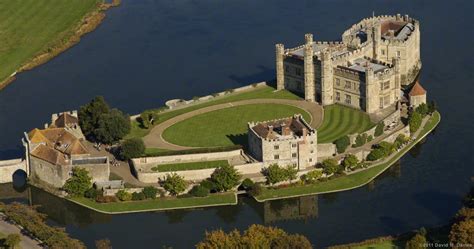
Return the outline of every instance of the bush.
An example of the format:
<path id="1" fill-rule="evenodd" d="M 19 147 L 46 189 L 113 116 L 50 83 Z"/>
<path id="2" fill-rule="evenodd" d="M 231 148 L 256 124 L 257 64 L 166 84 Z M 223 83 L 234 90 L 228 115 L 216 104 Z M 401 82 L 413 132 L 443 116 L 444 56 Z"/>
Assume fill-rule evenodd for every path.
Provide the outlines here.
<path id="1" fill-rule="evenodd" d="M 273 184 L 284 181 L 287 179 L 286 171 L 277 164 L 276 163 L 268 166 L 263 172 L 264 176 L 265 175 L 267 182 L 268 183 L 273 185 Z"/>
<path id="2" fill-rule="evenodd" d="M 385 150 L 381 148 L 374 148 L 367 156 L 367 160 L 370 161 L 375 161 L 380 159 L 386 156 L 385 151 Z"/>
<path id="3" fill-rule="evenodd" d="M 309 172 L 301 177 L 302 181 L 304 181 L 306 183 L 313 183 L 317 182 L 318 179 L 321 178 L 322 174 L 322 171 L 318 170 L 313 170 Z"/>
<path id="4" fill-rule="evenodd" d="M 146 198 L 145 194 L 142 192 L 133 192 L 131 195 L 131 199 L 135 201 L 141 200 L 145 200 Z"/>
<path id="5" fill-rule="evenodd" d="M 400 149 L 404 144 L 408 143 L 409 139 L 409 138 L 402 134 L 399 134 L 394 142 L 393 147 L 396 149 Z"/>
<path id="6" fill-rule="evenodd" d="M 291 181 L 296 179 L 297 177 L 298 170 L 296 166 L 297 165 L 288 165 L 284 168 L 285 172 L 285 178 L 291 182 Z"/>
<path id="7" fill-rule="evenodd" d="M 345 136 L 340 138 L 335 141 L 335 143 L 337 150 L 338 153 L 342 153 L 345 152 L 345 151 L 350 144 L 350 140 L 348 136 L 347 135 Z"/>
<path id="8" fill-rule="evenodd" d="M 371 135 L 370 134 L 367 138 L 367 142 L 371 142 L 373 140 L 373 136 Z"/>
<path id="9" fill-rule="evenodd" d="M 189 194 L 196 197 L 205 197 L 209 195 L 210 191 L 209 189 L 204 187 L 200 185 L 196 185 L 190 190 Z"/>
<path id="10" fill-rule="evenodd" d="M 98 195 L 96 198 L 96 202 L 101 203 L 105 203 L 116 202 L 118 201 L 116 197 L 114 196 L 108 196 Z"/>
<path id="11" fill-rule="evenodd" d="M 120 157 L 125 160 L 129 160 L 130 159 L 139 157 L 143 155 L 145 151 L 145 146 L 143 140 L 140 138 L 130 138 L 132 139 L 128 139 L 123 142 L 122 143 L 120 147 Z"/>
<path id="12" fill-rule="evenodd" d="M 348 154 L 344 159 L 342 163 L 343 167 L 346 169 L 351 168 L 355 168 L 358 164 L 359 163 L 358 159 L 355 155 L 351 154 Z"/>
<path id="13" fill-rule="evenodd" d="M 155 111 L 151 110 L 146 110 L 140 114 L 140 116 L 139 120 L 138 120 L 143 127 L 144 128 L 150 128 L 158 119 L 158 115 Z"/>
<path id="14" fill-rule="evenodd" d="M 132 194 L 124 190 L 120 190 L 114 195 L 121 201 L 130 201 L 132 198 Z"/>
<path id="15" fill-rule="evenodd" d="M 357 135 L 357 136 L 355 140 L 355 142 L 353 146 L 354 147 L 359 147 L 363 145 L 367 142 L 367 134 L 365 133 L 364 133 Z"/>
<path id="16" fill-rule="evenodd" d="M 215 183 L 216 190 L 219 191 L 226 191 L 231 189 L 238 185 L 240 182 L 241 176 L 238 172 L 233 166 L 228 165 L 224 165 L 215 169 L 211 176 L 211 180 Z"/>
<path id="17" fill-rule="evenodd" d="M 92 187 L 90 188 L 84 193 L 84 197 L 91 199 L 96 199 L 96 198 L 99 194 L 100 192 L 94 188 Z"/>
<path id="18" fill-rule="evenodd" d="M 13 249 L 18 247 L 21 241 L 21 236 L 18 234 L 9 234 L 4 240 L 4 245 L 8 247 L 5 248 L 9 248 Z"/>
<path id="19" fill-rule="evenodd" d="M 244 190 L 248 191 L 252 188 L 255 183 L 250 179 L 248 178 L 246 178 L 242 181 L 241 186 Z"/>
<path id="20" fill-rule="evenodd" d="M 322 162 L 323 172 L 323 173 L 328 174 L 333 174 L 341 171 L 341 167 L 340 166 L 335 159 L 326 159 Z"/>
<path id="21" fill-rule="evenodd" d="M 142 191 L 143 195 L 144 193 L 145 198 L 150 199 L 155 199 L 157 195 L 158 191 L 158 189 L 152 186 L 146 186 L 148 187 L 144 187 L 144 189 Z"/>
<path id="22" fill-rule="evenodd" d="M 406 244 L 405 249 L 422 249 L 426 248 L 427 242 L 426 238 L 422 234 L 418 233 L 410 239 Z"/>
<path id="23" fill-rule="evenodd" d="M 252 187 L 250 191 L 249 192 L 251 196 L 257 196 L 261 194 L 262 192 L 262 187 L 260 183 L 255 183 Z"/>
<path id="24" fill-rule="evenodd" d="M 384 126 L 385 127 L 383 122 L 381 122 L 377 124 L 374 134 L 375 137 L 377 137 L 383 134 L 384 130 Z"/>
<path id="25" fill-rule="evenodd" d="M 385 141 L 381 141 L 376 147 L 382 149 L 386 157 L 392 154 L 396 150 L 393 144 Z"/>
<path id="26" fill-rule="evenodd" d="M 210 180 L 206 179 L 206 180 L 201 181 L 200 186 L 201 186 L 210 190 L 211 191 L 217 191 L 216 188 L 216 187 L 215 183 Z"/>
<path id="27" fill-rule="evenodd" d="M 415 111 L 410 114 L 409 119 L 410 131 L 412 134 L 416 132 L 419 128 L 421 126 L 422 120 L 423 118 L 421 114 Z"/>
<path id="28" fill-rule="evenodd" d="M 415 111 L 422 115 L 422 117 L 426 116 L 429 112 L 429 108 L 427 104 L 423 103 L 422 103 L 417 107 L 416 107 Z"/>
<path id="29" fill-rule="evenodd" d="M 167 191 L 172 195 L 177 195 L 187 189 L 187 182 L 185 181 L 183 177 L 175 173 L 171 173 L 173 174 L 167 174 L 165 178 L 161 183 L 161 184 L 166 191 Z"/>
<path id="30" fill-rule="evenodd" d="M 86 169 L 78 167 L 74 167 L 73 169 L 72 167 L 72 177 L 67 180 L 63 187 L 63 188 L 69 195 L 74 196 L 84 196 L 85 192 L 92 186 L 91 179 L 92 179 L 89 175 L 88 171 Z"/>
<path id="31" fill-rule="evenodd" d="M 433 99 L 428 105 L 428 109 L 429 113 L 433 113 L 433 112 L 437 111 L 437 105 L 435 101 Z"/>

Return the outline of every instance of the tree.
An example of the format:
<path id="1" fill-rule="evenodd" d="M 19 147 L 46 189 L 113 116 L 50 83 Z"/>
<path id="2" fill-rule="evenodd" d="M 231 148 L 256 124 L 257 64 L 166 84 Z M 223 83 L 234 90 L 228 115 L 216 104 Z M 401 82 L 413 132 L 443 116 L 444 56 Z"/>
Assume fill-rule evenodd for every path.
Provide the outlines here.
<path id="1" fill-rule="evenodd" d="M 124 114 L 118 109 L 113 109 L 109 112 L 101 115 L 96 129 L 94 132 L 96 139 L 101 142 L 107 144 L 111 144 L 118 141 L 130 132 L 131 127 L 130 120 L 129 116 Z"/>
<path id="2" fill-rule="evenodd" d="M 100 192 L 93 187 L 92 187 L 90 188 L 84 193 L 84 197 L 91 199 L 94 199 L 95 200 L 99 193 Z"/>
<path id="3" fill-rule="evenodd" d="M 95 241 L 95 245 L 97 249 L 112 249 L 111 241 L 108 239 L 103 239 Z"/>
<path id="4" fill-rule="evenodd" d="M 287 178 L 285 169 L 281 168 L 277 163 L 269 165 L 264 171 L 264 174 L 268 183 L 273 185 L 273 184 L 286 180 Z"/>
<path id="5" fill-rule="evenodd" d="M 385 155 L 386 156 L 387 156 L 393 153 L 396 149 L 393 144 L 386 141 L 383 141 L 376 145 L 378 146 L 375 147 L 382 149 Z"/>
<path id="6" fill-rule="evenodd" d="M 354 155 L 352 154 L 348 154 L 344 159 L 342 163 L 342 164 L 345 169 L 352 168 L 356 167 L 357 166 L 359 162 L 358 158 Z"/>
<path id="7" fill-rule="evenodd" d="M 187 183 L 182 176 L 179 175 L 175 173 L 171 173 L 173 174 L 167 174 L 165 178 L 162 182 L 161 184 L 165 190 L 169 192 L 172 195 L 177 195 L 182 192 L 186 190 L 188 184 Z"/>
<path id="8" fill-rule="evenodd" d="M 429 108 L 427 104 L 423 103 L 422 103 L 416 107 L 415 111 L 421 114 L 423 118 L 425 116 L 429 113 Z"/>
<path id="9" fill-rule="evenodd" d="M 409 142 L 409 138 L 403 134 L 399 134 L 394 142 L 393 146 L 395 149 L 399 149 L 405 144 Z"/>
<path id="10" fill-rule="evenodd" d="M 462 208 L 456 215 L 455 219 L 455 223 L 452 225 L 449 237 L 450 242 L 455 245 L 458 244 L 474 244 L 474 208 Z"/>
<path id="11" fill-rule="evenodd" d="M 421 114 L 415 111 L 413 113 L 412 111 L 410 115 L 409 116 L 409 121 L 410 131 L 412 134 L 416 132 L 419 128 L 420 127 L 422 122 L 422 118 L 423 118 Z"/>
<path id="12" fill-rule="evenodd" d="M 126 160 L 139 157 L 143 155 L 145 151 L 145 146 L 143 140 L 140 138 L 132 138 L 124 141 L 121 145 L 120 150 L 120 154 L 121 158 Z"/>
<path id="13" fill-rule="evenodd" d="M 95 135 L 94 131 L 98 126 L 100 118 L 102 115 L 109 112 L 109 107 L 105 100 L 102 96 L 97 96 L 89 103 L 80 107 L 78 114 L 79 120 L 79 124 L 83 133 L 87 137 L 95 139 Z"/>
<path id="14" fill-rule="evenodd" d="M 384 130 L 384 124 L 385 123 L 381 122 L 379 123 L 378 123 L 374 132 L 374 136 L 377 137 L 383 134 Z"/>
<path id="15" fill-rule="evenodd" d="M 335 160 L 331 158 L 330 159 L 326 159 L 322 162 L 323 172 L 324 173 L 330 175 L 328 174 L 333 174 L 339 172 L 341 169 L 339 165 L 336 160 Z"/>
<path id="16" fill-rule="evenodd" d="M 285 171 L 286 179 L 290 181 L 295 180 L 297 177 L 298 170 L 296 166 L 297 165 L 287 165 L 285 169 L 284 169 Z"/>
<path id="17" fill-rule="evenodd" d="M 158 191 L 158 189 L 152 186 L 146 186 L 148 187 L 144 187 L 144 189 L 142 191 L 143 195 L 144 193 L 145 198 L 150 199 L 155 199 L 157 195 Z"/>
<path id="18" fill-rule="evenodd" d="M 350 144 L 350 140 L 348 136 L 346 135 L 336 140 L 335 143 L 337 150 L 338 153 L 342 153 L 345 152 L 345 151 Z"/>
<path id="19" fill-rule="evenodd" d="M 85 193 L 92 185 L 91 181 L 92 179 L 89 175 L 88 171 L 86 169 L 78 167 L 74 167 L 73 169 L 72 167 L 72 177 L 67 180 L 63 187 L 63 188 L 69 195 L 74 196 L 84 196 Z"/>
<path id="20" fill-rule="evenodd" d="M 115 195 L 120 201 L 128 201 L 132 200 L 132 194 L 122 189 L 118 191 Z"/>
<path id="21" fill-rule="evenodd" d="M 412 237 L 409 241 L 407 241 L 405 248 L 408 249 L 422 249 L 426 248 L 427 242 L 425 236 L 419 233 L 416 234 L 416 235 Z"/>
<path id="22" fill-rule="evenodd" d="M 21 241 L 21 236 L 18 234 L 9 234 L 5 239 L 4 243 L 7 247 L 8 248 L 14 249 L 18 247 Z"/>
<path id="23" fill-rule="evenodd" d="M 428 105 L 428 109 L 429 113 L 433 113 L 433 112 L 437 111 L 437 105 L 435 101 L 433 99 Z"/>
<path id="24" fill-rule="evenodd" d="M 365 133 L 364 133 L 357 135 L 357 136 L 355 140 L 355 142 L 353 146 L 354 147 L 359 147 L 363 145 L 367 142 L 367 134 Z"/>
<path id="25" fill-rule="evenodd" d="M 322 171 L 318 170 L 313 170 L 302 176 L 302 180 L 306 183 L 315 183 L 322 175 Z"/>
<path id="26" fill-rule="evenodd" d="M 382 148 L 374 148 L 367 156 L 367 160 L 370 161 L 375 161 L 382 158 L 386 156 L 386 153 L 384 149 Z"/>
<path id="27" fill-rule="evenodd" d="M 238 172 L 233 166 L 228 165 L 224 165 L 215 169 L 211 176 L 211 180 L 215 183 L 216 190 L 219 191 L 225 191 L 229 190 L 233 188 L 239 184 L 241 179 L 241 175 Z"/>

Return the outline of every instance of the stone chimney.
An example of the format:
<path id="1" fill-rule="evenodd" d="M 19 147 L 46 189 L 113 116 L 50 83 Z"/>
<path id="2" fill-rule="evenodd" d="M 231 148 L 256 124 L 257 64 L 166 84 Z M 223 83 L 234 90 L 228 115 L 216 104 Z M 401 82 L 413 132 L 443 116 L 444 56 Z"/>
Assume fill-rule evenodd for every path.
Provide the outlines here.
<path id="1" fill-rule="evenodd" d="M 282 130 L 282 134 L 283 136 L 287 136 L 291 135 L 291 131 L 290 127 L 285 124 L 282 124 L 281 128 Z"/>

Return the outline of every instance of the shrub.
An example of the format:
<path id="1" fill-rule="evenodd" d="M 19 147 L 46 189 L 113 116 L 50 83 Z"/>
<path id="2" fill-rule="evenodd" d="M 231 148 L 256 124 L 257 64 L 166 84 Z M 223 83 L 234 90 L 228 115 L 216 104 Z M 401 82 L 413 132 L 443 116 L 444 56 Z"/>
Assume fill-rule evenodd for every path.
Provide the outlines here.
<path id="1" fill-rule="evenodd" d="M 367 134 L 365 133 L 364 133 L 357 135 L 357 136 L 355 140 L 355 142 L 353 146 L 354 147 L 359 147 L 363 145 L 367 142 Z"/>
<path id="2" fill-rule="evenodd" d="M 158 119 L 158 115 L 155 111 L 151 110 L 146 110 L 140 114 L 140 117 L 138 121 L 139 121 L 141 125 L 145 128 L 150 128 Z"/>
<path id="3" fill-rule="evenodd" d="M 332 159 L 326 159 L 322 162 L 323 172 L 323 173 L 327 174 L 331 174 L 336 173 L 342 170 L 340 166 L 337 162 L 336 160 Z"/>
<path id="4" fill-rule="evenodd" d="M 367 142 L 371 142 L 373 140 L 373 136 L 371 135 L 370 134 L 367 138 Z"/>
<path id="5" fill-rule="evenodd" d="M 374 134 L 375 137 L 377 137 L 383 134 L 384 130 L 384 124 L 385 123 L 381 122 L 377 124 Z"/>
<path id="6" fill-rule="evenodd" d="M 425 236 L 419 233 L 416 234 L 416 235 L 412 237 L 409 241 L 407 241 L 405 248 L 408 249 L 422 249 L 426 248 L 427 242 Z"/>
<path id="7" fill-rule="evenodd" d="M 399 134 L 394 142 L 393 146 L 395 149 L 399 149 L 405 144 L 409 141 L 409 138 L 402 134 Z"/>
<path id="8" fill-rule="evenodd" d="M 96 198 L 96 202 L 100 203 L 104 203 L 117 202 L 117 198 L 114 196 L 108 196 L 98 195 Z"/>
<path id="9" fill-rule="evenodd" d="M 142 192 L 133 192 L 131 195 L 131 200 L 137 201 L 140 200 L 145 200 L 146 198 L 145 194 Z"/>
<path id="10" fill-rule="evenodd" d="M 437 109 L 437 105 L 435 101 L 433 99 L 428 105 L 428 109 L 429 113 L 432 113 L 436 111 Z"/>
<path id="11" fill-rule="evenodd" d="M 158 191 L 158 189 L 152 186 L 146 186 L 148 187 L 144 187 L 144 189 L 142 191 L 143 195 L 144 193 L 145 198 L 150 199 L 155 199 L 157 195 Z"/>
<path id="12" fill-rule="evenodd" d="M 322 171 L 318 170 L 313 170 L 311 171 L 310 171 L 306 174 L 301 177 L 302 181 L 304 181 L 306 183 L 315 183 L 322 175 Z"/>
<path id="13" fill-rule="evenodd" d="M 177 195 L 187 189 L 187 184 L 183 177 L 175 173 L 171 173 L 173 174 L 167 174 L 165 178 L 161 183 L 161 184 L 166 191 L 173 195 Z"/>
<path id="14" fill-rule="evenodd" d="M 384 157 L 385 157 L 385 153 L 384 149 L 380 148 L 374 148 L 367 156 L 367 160 L 370 161 L 375 161 L 380 159 Z"/>
<path id="15" fill-rule="evenodd" d="M 423 118 L 421 114 L 415 111 L 410 114 L 409 119 L 410 131 L 412 134 L 416 132 L 419 128 L 420 127 L 422 122 L 422 118 Z"/>
<path id="16" fill-rule="evenodd" d="M 200 186 L 204 187 L 210 190 L 211 191 L 217 191 L 216 188 L 216 187 L 215 183 L 210 180 L 206 179 L 206 180 L 201 181 Z"/>
<path id="17" fill-rule="evenodd" d="M 67 180 L 63 187 L 63 188 L 69 195 L 74 196 L 84 196 L 84 193 L 92 186 L 91 179 L 92 179 L 89 175 L 88 171 L 86 169 L 78 167 L 74 167 L 72 170 L 72 177 Z"/>
<path id="18" fill-rule="evenodd" d="M 342 164 L 345 169 L 350 168 L 354 168 L 358 165 L 359 161 L 357 157 L 356 156 L 352 154 L 348 154 L 344 159 L 342 163 Z"/>
<path id="19" fill-rule="evenodd" d="M 287 179 L 286 171 L 277 164 L 275 164 L 277 163 L 269 165 L 264 171 L 263 174 L 265 175 L 267 182 L 268 183 L 273 185 L 274 184 L 283 181 Z"/>
<path id="20" fill-rule="evenodd" d="M 204 187 L 200 185 L 196 185 L 190 190 L 189 194 L 196 197 L 205 197 L 209 195 L 210 191 L 209 189 Z"/>
<path id="21" fill-rule="evenodd" d="M 132 194 L 124 190 L 120 190 L 114 195 L 121 201 L 130 201 L 132 198 Z"/>
<path id="22" fill-rule="evenodd" d="M 345 136 L 340 138 L 335 141 L 335 143 L 337 150 L 338 153 L 342 153 L 345 152 L 345 151 L 350 144 L 350 140 L 348 136 L 347 135 Z"/>
<path id="23" fill-rule="evenodd" d="M 241 176 L 233 166 L 228 165 L 224 165 L 215 169 L 211 176 L 211 180 L 215 183 L 216 190 L 219 191 L 226 191 L 231 189 L 238 185 L 240 182 Z"/>
<path id="24" fill-rule="evenodd" d="M 382 149 L 385 155 L 385 156 L 389 156 L 391 154 L 396 150 L 393 144 L 385 141 L 381 141 L 376 147 Z"/>
<path id="25" fill-rule="evenodd" d="M 262 187 L 260 183 L 255 183 L 252 187 L 250 191 L 249 190 L 250 195 L 255 196 L 256 196 L 260 195 L 262 191 Z"/>
<path id="26" fill-rule="evenodd" d="M 125 160 L 126 160 L 139 157 L 143 155 L 145 151 L 145 146 L 143 140 L 140 138 L 130 138 L 132 139 L 128 139 L 123 142 L 122 143 L 120 149 L 120 157 Z"/>
<path id="27" fill-rule="evenodd" d="M 415 111 L 422 115 L 422 117 L 426 116 L 429 112 L 429 108 L 427 104 L 423 103 L 420 104 L 420 105 L 416 107 Z"/>
<path id="28" fill-rule="evenodd" d="M 247 191 L 251 189 L 255 183 L 250 179 L 248 178 L 246 178 L 242 181 L 241 186 L 242 188 Z"/>
<path id="29" fill-rule="evenodd" d="M 291 182 L 291 181 L 296 179 L 297 177 L 298 170 L 296 166 L 297 165 L 288 165 L 284 168 L 285 172 L 285 178 Z"/>
<path id="30" fill-rule="evenodd" d="M 96 198 L 99 194 L 100 192 L 94 188 L 92 187 L 90 188 L 84 193 L 84 197 L 91 199 L 96 199 Z"/>
<path id="31" fill-rule="evenodd" d="M 9 248 L 13 249 L 18 247 L 21 241 L 21 236 L 18 234 L 8 234 L 4 240 L 4 245 L 8 247 L 5 248 Z"/>

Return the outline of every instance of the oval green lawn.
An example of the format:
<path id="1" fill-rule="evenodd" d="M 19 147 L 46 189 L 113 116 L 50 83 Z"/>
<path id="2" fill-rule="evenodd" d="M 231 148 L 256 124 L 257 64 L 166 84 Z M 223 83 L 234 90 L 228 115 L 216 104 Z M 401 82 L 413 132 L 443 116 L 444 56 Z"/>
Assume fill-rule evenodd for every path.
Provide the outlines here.
<path id="1" fill-rule="evenodd" d="M 288 117 L 298 113 L 303 115 L 304 119 L 309 123 L 311 120 L 310 114 L 300 108 L 292 106 L 279 104 L 251 104 L 249 105 L 237 106 L 214 111 L 195 116 L 177 123 L 168 128 L 163 132 L 162 137 L 169 142 L 177 145 L 193 147 L 206 147 L 227 146 L 235 144 L 240 144 L 245 145 L 247 141 L 247 123 L 253 121 L 262 121 Z"/>

